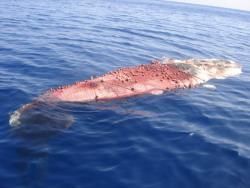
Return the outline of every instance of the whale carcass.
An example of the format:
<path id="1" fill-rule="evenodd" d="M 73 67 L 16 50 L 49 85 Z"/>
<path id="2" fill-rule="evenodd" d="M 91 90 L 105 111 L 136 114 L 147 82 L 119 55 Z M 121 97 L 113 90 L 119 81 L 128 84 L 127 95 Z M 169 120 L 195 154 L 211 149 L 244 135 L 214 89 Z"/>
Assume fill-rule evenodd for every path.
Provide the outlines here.
<path id="1" fill-rule="evenodd" d="M 213 59 L 193 59 L 183 60 L 164 59 L 160 60 L 155 60 L 148 64 L 144 64 L 132 67 L 127 67 L 112 71 L 98 77 L 87 80 L 77 82 L 70 85 L 63 86 L 53 89 L 47 91 L 31 103 L 24 105 L 20 108 L 11 114 L 10 121 L 11 126 L 20 124 L 20 119 L 23 113 L 33 108 L 38 106 L 42 103 L 53 104 L 60 102 L 83 102 L 100 101 L 118 99 L 146 94 L 161 94 L 166 91 L 174 90 L 182 88 L 192 88 L 206 82 L 211 79 L 220 79 L 241 74 L 241 66 L 233 61 Z"/>

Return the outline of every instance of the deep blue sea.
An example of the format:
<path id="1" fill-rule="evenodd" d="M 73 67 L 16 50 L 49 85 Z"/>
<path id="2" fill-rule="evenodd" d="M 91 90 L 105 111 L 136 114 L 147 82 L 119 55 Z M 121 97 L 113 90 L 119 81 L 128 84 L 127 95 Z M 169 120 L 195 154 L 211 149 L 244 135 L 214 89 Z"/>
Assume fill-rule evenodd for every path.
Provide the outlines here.
<path id="1" fill-rule="evenodd" d="M 74 0 L 70 1 L 62 0 L 0 0 L 0 161 L 0 188 L 163 188 L 206 188 L 215 187 L 250 188 L 250 42 L 250 12 L 168 2 L 161 0 L 142 1 L 122 0 Z M 65 105 L 61 107 L 76 119 L 70 127 L 60 126 L 63 118 L 53 122 L 41 121 L 39 126 L 30 125 L 15 129 L 9 125 L 9 115 L 22 105 L 33 100 L 47 89 L 90 78 L 121 67 L 142 64 L 163 56 L 177 59 L 194 58 L 217 58 L 234 60 L 242 65 L 243 72 L 240 76 L 223 80 L 212 80 L 208 83 L 216 86 L 215 91 L 203 87 L 174 91 L 157 96 L 149 95 L 102 103 Z"/>

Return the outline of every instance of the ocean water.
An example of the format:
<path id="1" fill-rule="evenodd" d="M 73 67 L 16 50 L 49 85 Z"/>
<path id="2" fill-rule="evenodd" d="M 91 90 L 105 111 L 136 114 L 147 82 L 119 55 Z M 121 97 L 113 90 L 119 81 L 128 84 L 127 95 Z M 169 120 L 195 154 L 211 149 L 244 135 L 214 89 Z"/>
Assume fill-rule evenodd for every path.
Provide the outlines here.
<path id="1" fill-rule="evenodd" d="M 45 0 L 41 1 L 21 0 L 0 0 L 0 102 L 0 188 L 38 188 L 51 187 L 55 188 L 144 187 L 150 188 L 191 187 L 233 187 L 250 187 L 250 64 L 250 12 L 168 2 L 164 1 L 100 0 L 71 1 Z M 61 105 L 60 108 L 70 113 L 75 119 L 71 126 L 62 126 L 65 119 L 61 116 L 57 116 L 52 112 L 48 120 L 14 129 L 9 124 L 9 115 L 20 106 L 31 101 L 48 89 L 90 78 L 121 67 L 142 64 L 163 56 L 177 59 L 194 58 L 218 58 L 234 60 L 242 65 L 243 73 L 238 77 L 221 80 L 212 80 L 208 83 L 216 86 L 215 90 L 202 87 L 175 91 L 156 96 L 150 95 L 102 103 Z M 50 112 L 50 107 L 43 107 L 46 112 Z"/>

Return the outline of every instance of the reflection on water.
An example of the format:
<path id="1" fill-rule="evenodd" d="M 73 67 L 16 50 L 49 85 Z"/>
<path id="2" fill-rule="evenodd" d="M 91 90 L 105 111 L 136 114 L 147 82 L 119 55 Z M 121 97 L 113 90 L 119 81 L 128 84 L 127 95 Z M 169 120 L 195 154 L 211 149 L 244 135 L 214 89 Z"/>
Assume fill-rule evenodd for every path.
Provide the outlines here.
<path id="1" fill-rule="evenodd" d="M 21 114 L 19 118 L 19 125 L 15 126 L 13 129 L 13 133 L 18 136 L 20 136 L 26 139 L 36 139 L 34 140 L 48 138 L 52 136 L 61 130 L 66 129 L 74 122 L 73 116 L 68 113 L 58 106 L 52 106 L 44 104 L 42 105 L 36 106 L 27 110 L 22 113 Z"/>
<path id="2" fill-rule="evenodd" d="M 13 137 L 18 139 L 20 143 L 16 148 L 16 153 L 18 160 L 15 160 L 13 163 L 20 177 L 20 183 L 22 187 L 44 187 L 43 182 L 47 177 L 47 173 L 49 161 L 49 156 L 51 152 L 49 146 L 49 141 L 57 136 L 63 136 L 64 132 L 74 121 L 73 116 L 68 113 L 59 106 L 52 106 L 40 105 L 25 111 L 20 118 L 21 123 L 17 126 L 12 128 L 11 133 Z"/>
<path id="3" fill-rule="evenodd" d="M 16 152 L 18 159 L 14 164 L 20 176 L 20 184 L 24 187 L 43 187 L 42 183 L 46 177 L 46 175 L 48 164 L 48 160 L 49 152 L 45 150 L 47 150 L 46 144 L 45 143 L 41 144 L 42 143 L 38 144 L 37 142 L 32 144 L 31 145 L 27 143 L 22 145 L 17 148 L 16 147 Z"/>
<path id="4" fill-rule="evenodd" d="M 84 116 L 84 112 L 88 112 L 107 111 L 112 111 L 118 114 L 123 115 L 129 115 L 145 117 L 151 117 L 155 114 L 152 112 L 140 109 L 133 109 L 127 108 L 134 103 L 132 103 L 125 99 L 118 101 L 103 102 L 81 103 L 59 103 L 52 105 L 46 105 L 46 103 L 43 103 L 27 110 L 22 113 L 19 118 L 19 124 L 13 128 L 13 134 L 24 139 L 29 140 L 46 140 L 52 136 L 63 130 L 68 128 L 74 123 L 75 119 L 71 114 L 78 113 L 82 113 Z"/>

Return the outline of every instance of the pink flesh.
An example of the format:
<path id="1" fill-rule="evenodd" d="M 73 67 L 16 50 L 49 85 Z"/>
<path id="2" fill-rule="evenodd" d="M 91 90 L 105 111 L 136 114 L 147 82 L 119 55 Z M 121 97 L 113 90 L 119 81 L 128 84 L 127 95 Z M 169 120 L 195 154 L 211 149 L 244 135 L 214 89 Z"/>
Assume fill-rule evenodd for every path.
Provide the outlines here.
<path id="1" fill-rule="evenodd" d="M 77 82 L 71 85 L 67 86 L 63 86 L 56 89 L 52 89 L 46 92 L 43 96 L 43 98 L 49 98 L 54 100 L 70 102 L 86 102 L 100 100 L 108 100 L 127 97 L 144 94 L 151 93 L 160 93 L 157 91 L 163 91 L 172 90 L 180 88 L 192 87 L 196 84 L 195 80 L 191 75 L 181 71 L 174 67 L 170 65 L 160 63 L 155 61 L 149 64 L 141 65 L 135 67 L 131 67 L 119 69 L 108 73 L 94 79 Z"/>

